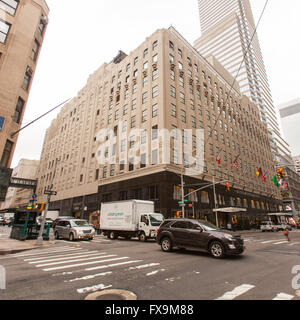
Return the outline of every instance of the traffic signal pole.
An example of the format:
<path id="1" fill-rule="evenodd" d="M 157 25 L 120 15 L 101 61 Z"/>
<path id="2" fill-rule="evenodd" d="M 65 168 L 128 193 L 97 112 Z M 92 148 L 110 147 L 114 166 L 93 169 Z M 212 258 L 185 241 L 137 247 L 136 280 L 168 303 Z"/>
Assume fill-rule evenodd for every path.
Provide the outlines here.
<path id="1" fill-rule="evenodd" d="M 184 197 L 185 199 L 184 192 L 184 184 L 183 173 L 183 169 L 182 167 L 181 180 L 181 186 L 182 202 L 182 218 L 185 218 L 185 204 Z"/>
<path id="2" fill-rule="evenodd" d="M 51 198 L 51 192 L 47 194 L 47 200 L 46 207 L 44 211 L 43 217 L 41 222 L 41 226 L 39 232 L 38 238 L 36 242 L 37 247 L 38 246 L 42 246 L 43 244 L 43 233 L 46 220 L 48 210 Z M 53 183 L 56 171 L 57 165 L 57 164 L 59 161 L 60 160 L 56 159 L 54 171 L 54 173 L 51 181 L 50 190 L 52 190 L 53 186 Z"/>

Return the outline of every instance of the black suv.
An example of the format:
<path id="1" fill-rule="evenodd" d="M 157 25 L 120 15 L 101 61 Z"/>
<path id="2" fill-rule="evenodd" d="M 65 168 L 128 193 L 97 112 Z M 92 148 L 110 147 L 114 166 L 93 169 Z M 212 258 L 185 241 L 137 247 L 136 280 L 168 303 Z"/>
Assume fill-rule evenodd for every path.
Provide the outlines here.
<path id="1" fill-rule="evenodd" d="M 244 245 L 244 241 L 241 236 L 229 231 L 222 231 L 212 224 L 206 221 L 190 219 L 166 219 L 161 225 L 158 230 L 158 234 L 156 240 L 164 252 L 169 252 L 175 247 L 179 248 L 200 249 L 207 251 L 215 258 L 222 258 L 226 255 L 237 255 L 243 253 L 245 249 Z"/>

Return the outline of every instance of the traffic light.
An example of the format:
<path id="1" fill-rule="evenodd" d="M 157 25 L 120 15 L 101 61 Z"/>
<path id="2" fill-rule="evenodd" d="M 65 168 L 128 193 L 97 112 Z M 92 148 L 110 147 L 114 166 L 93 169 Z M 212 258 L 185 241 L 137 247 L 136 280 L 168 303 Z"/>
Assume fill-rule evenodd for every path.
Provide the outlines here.
<path id="1" fill-rule="evenodd" d="M 176 216 L 181 218 L 182 216 L 182 211 L 177 211 L 176 214 Z"/>
<path id="2" fill-rule="evenodd" d="M 36 205 L 35 203 L 34 209 L 38 212 L 42 212 L 44 210 L 46 203 L 37 203 Z"/>
<path id="3" fill-rule="evenodd" d="M 188 204 L 189 209 L 190 208 L 193 208 L 193 204 Z"/>
<path id="4" fill-rule="evenodd" d="M 230 191 L 230 187 L 228 183 L 226 185 L 225 183 L 225 187 L 227 188 L 227 191 Z"/>
<path id="5" fill-rule="evenodd" d="M 28 210 L 33 210 L 33 205 L 32 204 L 28 204 L 27 209 Z"/>

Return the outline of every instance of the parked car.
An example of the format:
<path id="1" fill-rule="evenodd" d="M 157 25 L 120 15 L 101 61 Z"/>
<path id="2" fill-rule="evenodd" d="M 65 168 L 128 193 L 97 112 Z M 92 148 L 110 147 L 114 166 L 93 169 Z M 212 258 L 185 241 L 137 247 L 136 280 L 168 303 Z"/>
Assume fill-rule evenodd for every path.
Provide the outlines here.
<path id="1" fill-rule="evenodd" d="M 270 221 L 265 221 L 261 223 L 260 228 L 262 232 L 269 231 L 276 231 L 277 229 L 276 224 L 275 226 L 274 222 Z"/>
<path id="2" fill-rule="evenodd" d="M 88 221 L 81 219 L 61 219 L 61 220 L 57 222 L 54 228 L 54 234 L 56 239 L 63 238 L 70 239 L 68 240 L 73 241 L 79 239 L 93 240 L 95 235 L 95 229 L 89 225 Z"/>
<path id="3" fill-rule="evenodd" d="M 229 231 L 223 231 L 212 224 L 203 220 L 185 219 L 166 219 L 161 225 L 158 230 L 158 234 L 156 240 L 161 247 L 162 251 L 167 252 L 172 251 L 173 247 L 181 248 L 185 248 L 203 250 L 210 253 L 215 258 L 221 259 L 227 255 L 238 255 L 243 253 L 245 249 L 244 245 L 244 241 L 241 236 Z"/>
<path id="4" fill-rule="evenodd" d="M 5 225 L 5 221 L 3 217 L 1 215 L 0 220 L 0 225 Z"/>

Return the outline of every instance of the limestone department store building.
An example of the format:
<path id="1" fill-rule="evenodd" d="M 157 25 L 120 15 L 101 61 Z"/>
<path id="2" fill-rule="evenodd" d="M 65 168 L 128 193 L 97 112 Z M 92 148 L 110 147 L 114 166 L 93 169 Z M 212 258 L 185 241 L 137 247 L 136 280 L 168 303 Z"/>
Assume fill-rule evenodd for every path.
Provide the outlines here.
<path id="1" fill-rule="evenodd" d="M 86 217 L 89 213 L 100 209 L 101 202 L 134 199 L 155 200 L 156 210 L 161 212 L 167 217 L 173 217 L 179 209 L 178 201 L 181 200 L 180 187 L 180 175 L 183 165 L 179 163 L 181 158 L 187 159 L 177 147 L 179 141 L 184 145 L 187 139 L 184 129 L 190 129 L 193 152 L 202 148 L 196 137 L 196 131 L 202 129 L 204 133 L 204 156 L 200 175 L 184 174 L 185 194 L 197 189 L 213 180 L 220 181 L 229 180 L 230 192 L 223 182 L 216 187 L 218 207 L 238 207 L 248 209 L 241 220 L 249 222 L 259 217 L 263 220 L 268 212 L 279 210 L 281 205 L 279 193 L 272 182 L 274 167 L 266 126 L 261 122 L 257 108 L 246 96 L 242 96 L 236 83 L 231 90 L 233 79 L 213 57 L 204 59 L 173 27 L 156 31 L 136 49 L 127 55 L 122 52 L 109 63 L 104 63 L 95 73 L 90 76 L 85 87 L 69 102 L 63 108 L 46 132 L 39 168 L 37 189 L 39 201 L 45 200 L 44 190 L 52 187 L 58 194 L 52 198 L 50 209 L 59 210 L 61 215 L 71 214 Z M 212 188 L 208 188 L 191 195 L 188 200 L 194 204 L 193 209 L 186 209 L 187 215 L 214 220 L 214 215 L 212 210 L 215 206 Z M 169 157 L 169 163 L 162 162 L 166 150 L 159 135 L 154 134 L 155 129 L 181 130 L 182 136 L 171 135 Z M 99 133 L 103 129 L 110 129 L 118 138 L 112 141 L 110 136 L 100 142 Z M 260 166 L 268 180 L 264 183 L 255 173 Z M 112 156 L 115 162 L 99 164 L 99 158 Z M 135 129 L 142 129 L 145 134 L 133 134 Z M 234 168 L 232 164 L 237 158 L 238 168 Z M 215 160 L 219 154 L 221 161 L 220 166 Z M 105 141 L 107 146 L 103 149 L 99 148 Z M 142 161 L 133 162 L 134 157 Z"/>

